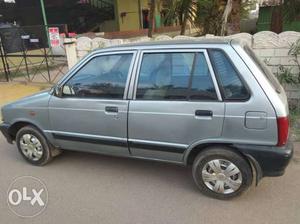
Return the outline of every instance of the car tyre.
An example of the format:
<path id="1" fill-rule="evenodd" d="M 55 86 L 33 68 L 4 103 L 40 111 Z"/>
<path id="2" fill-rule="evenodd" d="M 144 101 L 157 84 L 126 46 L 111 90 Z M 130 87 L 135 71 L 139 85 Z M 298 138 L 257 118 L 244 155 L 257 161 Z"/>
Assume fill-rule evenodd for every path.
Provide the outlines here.
<path id="1" fill-rule="evenodd" d="M 50 144 L 48 142 L 44 135 L 36 128 L 33 126 L 25 126 L 18 131 L 16 137 L 16 143 L 19 151 L 24 158 L 30 163 L 34 165 L 41 166 L 42 166 L 48 163 L 52 160 L 54 156 L 60 154 L 60 150 L 55 148 Z"/>
<path id="2" fill-rule="evenodd" d="M 202 193 L 208 196 L 218 199 L 224 200 L 233 198 L 240 195 L 242 193 L 247 190 L 252 183 L 253 176 L 250 164 L 238 153 L 234 152 L 234 149 L 227 147 L 221 147 L 211 147 L 206 149 L 198 154 L 193 163 L 192 172 L 193 177 L 194 181 Z"/>

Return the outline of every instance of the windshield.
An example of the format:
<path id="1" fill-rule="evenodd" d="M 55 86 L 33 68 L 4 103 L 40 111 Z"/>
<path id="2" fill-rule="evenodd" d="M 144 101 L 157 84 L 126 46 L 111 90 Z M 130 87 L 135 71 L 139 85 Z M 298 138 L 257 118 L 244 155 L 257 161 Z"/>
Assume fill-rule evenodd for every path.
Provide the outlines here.
<path id="1" fill-rule="evenodd" d="M 259 69 L 260 69 L 267 79 L 271 84 L 276 91 L 276 92 L 280 93 L 281 92 L 281 88 L 280 84 L 275 76 L 267 66 L 267 65 L 258 58 L 254 52 L 249 46 L 245 46 L 244 49 L 247 53 L 252 59 L 255 63 Z"/>

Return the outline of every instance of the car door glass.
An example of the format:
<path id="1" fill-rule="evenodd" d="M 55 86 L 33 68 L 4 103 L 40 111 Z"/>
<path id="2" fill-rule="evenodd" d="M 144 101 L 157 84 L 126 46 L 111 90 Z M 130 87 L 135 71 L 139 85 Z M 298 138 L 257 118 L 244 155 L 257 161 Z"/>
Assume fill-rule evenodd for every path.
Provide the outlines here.
<path id="1" fill-rule="evenodd" d="M 145 53 L 143 56 L 138 83 L 136 95 L 136 99 L 151 100 L 216 100 L 217 98 L 213 83 L 211 77 L 205 57 L 203 53 L 197 53 L 192 52 L 188 53 Z"/>
<path id="2" fill-rule="evenodd" d="M 192 74 L 192 80 L 191 87 L 189 95 L 189 99 L 192 100 L 217 100 L 217 96 L 213 82 L 211 76 L 207 62 L 203 53 L 199 53 L 195 55 L 194 66 L 194 70 Z"/>
<path id="3" fill-rule="evenodd" d="M 128 73 L 132 58 L 132 54 L 118 54 L 116 55 L 109 55 L 99 56 L 92 59 L 83 66 L 71 79 L 67 81 L 63 88 L 63 96 L 75 97 L 98 98 L 119 99 L 123 99 L 124 92 L 126 84 Z"/>
<path id="4" fill-rule="evenodd" d="M 249 93 L 244 85 L 241 80 L 236 70 L 229 59 L 228 58 L 221 50 L 211 50 L 210 53 L 214 67 L 216 73 L 219 78 L 225 99 L 230 100 L 244 100 L 249 98 Z"/>

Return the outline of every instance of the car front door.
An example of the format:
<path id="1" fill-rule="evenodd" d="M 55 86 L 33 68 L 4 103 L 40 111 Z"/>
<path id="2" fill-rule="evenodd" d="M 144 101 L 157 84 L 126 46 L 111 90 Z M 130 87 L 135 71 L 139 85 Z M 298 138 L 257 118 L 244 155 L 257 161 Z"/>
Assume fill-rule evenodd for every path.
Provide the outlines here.
<path id="1" fill-rule="evenodd" d="M 221 137 L 225 106 L 221 97 L 215 77 L 206 50 L 165 50 L 156 51 L 142 51 L 142 57 L 136 77 L 135 82 L 135 88 L 132 93 L 133 100 L 129 104 L 128 133 L 130 150 L 133 156 L 172 161 L 178 162 L 182 161 L 184 151 L 195 142 L 208 139 Z"/>
<path id="2" fill-rule="evenodd" d="M 118 52 L 102 54 L 93 56 L 69 78 L 63 84 L 61 97 L 52 96 L 49 103 L 49 116 L 52 129 L 46 131 L 51 133 L 57 145 L 64 149 L 84 151 L 98 152 L 107 154 L 128 155 L 127 132 L 127 122 L 128 106 L 129 102 L 126 98 L 127 94 L 127 85 L 129 81 L 133 63 L 136 54 L 133 50 L 126 52 Z"/>

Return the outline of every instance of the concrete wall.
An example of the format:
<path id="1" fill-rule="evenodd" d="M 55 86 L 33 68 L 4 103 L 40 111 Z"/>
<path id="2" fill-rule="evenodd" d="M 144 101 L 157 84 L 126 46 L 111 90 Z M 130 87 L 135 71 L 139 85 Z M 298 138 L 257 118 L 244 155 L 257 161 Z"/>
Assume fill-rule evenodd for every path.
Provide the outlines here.
<path id="1" fill-rule="evenodd" d="M 114 32 L 119 30 L 118 24 L 117 20 L 108 20 L 104 21 L 102 24 L 101 22 L 100 28 L 100 32 Z"/>
<path id="2" fill-rule="evenodd" d="M 271 32 L 267 31 L 263 31 L 253 35 L 246 33 L 242 33 L 224 37 L 217 37 L 212 35 L 208 35 L 200 37 L 180 36 L 176 36 L 172 38 L 166 35 L 159 35 L 152 39 L 154 40 L 160 40 L 183 39 L 193 39 L 214 38 L 237 39 L 241 39 L 247 42 L 248 44 L 256 53 L 263 61 L 265 61 L 272 71 L 276 74 L 279 70 L 279 66 L 282 65 L 289 67 L 291 67 L 294 73 L 300 73 L 296 65 L 296 64 L 288 54 L 291 44 L 300 38 L 300 32 L 295 32 L 289 31 L 278 34 Z M 68 65 L 73 66 L 76 61 L 80 59 L 85 55 L 92 50 L 97 48 L 101 48 L 114 45 L 118 45 L 126 43 L 147 41 L 152 40 L 147 37 L 142 37 L 131 39 L 106 39 L 97 37 L 93 39 L 86 37 L 81 37 L 74 41 L 73 47 L 69 48 L 73 50 L 69 53 L 73 58 L 70 64 Z M 291 86 L 285 85 L 289 99 L 300 99 L 300 90 L 299 86 Z M 76 54 L 76 58 L 74 58 Z"/>

